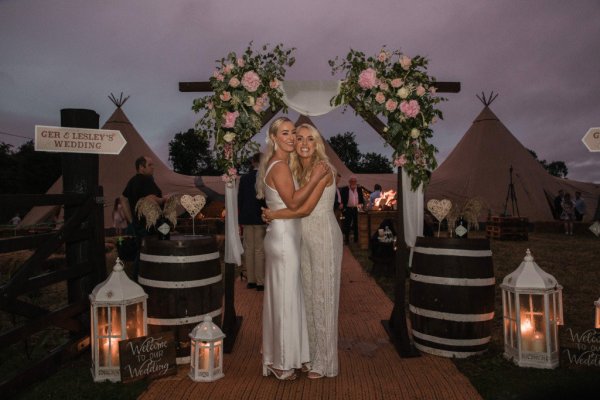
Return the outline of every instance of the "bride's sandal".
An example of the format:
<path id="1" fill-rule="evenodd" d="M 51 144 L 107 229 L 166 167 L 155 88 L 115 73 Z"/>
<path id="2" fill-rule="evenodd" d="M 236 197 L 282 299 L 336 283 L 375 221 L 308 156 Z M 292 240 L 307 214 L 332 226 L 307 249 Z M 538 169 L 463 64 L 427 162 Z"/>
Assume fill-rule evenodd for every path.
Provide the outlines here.
<path id="1" fill-rule="evenodd" d="M 267 376 L 272 373 L 278 380 L 295 380 L 297 377 L 296 373 L 294 369 L 286 370 L 280 370 L 270 367 L 272 366 L 267 365 L 263 365 L 263 376 Z"/>
<path id="2" fill-rule="evenodd" d="M 302 364 L 301 372 L 306 373 L 310 372 L 311 370 L 311 366 L 309 362 Z"/>
<path id="3" fill-rule="evenodd" d="M 324 377 L 324 374 L 319 373 L 314 371 L 309 371 L 307 377 L 310 379 L 319 379 Z"/>

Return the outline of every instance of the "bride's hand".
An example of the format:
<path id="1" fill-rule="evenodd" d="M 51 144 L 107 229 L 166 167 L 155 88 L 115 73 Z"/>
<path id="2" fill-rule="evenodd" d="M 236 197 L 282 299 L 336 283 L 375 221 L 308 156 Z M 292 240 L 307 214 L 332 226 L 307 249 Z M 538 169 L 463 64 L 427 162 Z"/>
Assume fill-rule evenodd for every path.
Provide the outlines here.
<path id="1" fill-rule="evenodd" d="M 315 179 L 321 179 L 326 176 L 330 173 L 330 168 L 328 164 L 324 161 L 318 161 L 313 168 L 312 174 L 311 175 L 311 179 L 314 175 Z"/>
<path id="2" fill-rule="evenodd" d="M 268 224 L 270 224 L 272 220 L 271 215 L 270 217 L 271 210 L 268 208 L 261 207 L 262 212 L 261 217 L 264 222 Z"/>

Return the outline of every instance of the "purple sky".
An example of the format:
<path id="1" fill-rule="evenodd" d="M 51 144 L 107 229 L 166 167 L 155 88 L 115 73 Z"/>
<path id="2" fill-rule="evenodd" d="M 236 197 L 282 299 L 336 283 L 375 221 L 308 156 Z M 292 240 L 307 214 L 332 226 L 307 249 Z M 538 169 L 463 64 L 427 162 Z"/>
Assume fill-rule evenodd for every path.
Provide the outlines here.
<path id="1" fill-rule="evenodd" d="M 600 1 L 528 0 L 483 1 L 479 0 L 432 1 L 374 0 L 308 0 L 291 2 L 271 0 L 238 1 L 158 0 L 0 0 L 0 133 L 0 141 L 18 145 L 25 141 L 5 133 L 32 137 L 35 124 L 60 125 L 60 108 L 90 108 L 100 113 L 102 125 L 115 109 L 106 96 L 122 92 L 131 97 L 123 108 L 134 126 L 164 161 L 168 159 L 167 144 L 176 133 L 191 128 L 197 117 L 190 109 L 195 94 L 178 92 L 178 81 L 207 81 L 217 60 L 231 51 L 242 51 L 252 39 L 256 45 L 281 43 L 296 48 L 296 63 L 287 73 L 288 80 L 331 79 L 328 60 L 346 54 L 351 47 L 374 55 L 384 43 L 390 49 L 401 49 L 409 55 L 421 54 L 430 58 L 430 73 L 442 81 L 461 81 L 462 92 L 448 95 L 449 101 L 442 104 L 445 119 L 433 127 L 440 164 L 454 147 L 483 107 L 474 95 L 492 90 L 501 94 L 490 107 L 516 137 L 542 159 L 566 161 L 571 179 L 600 182 L 600 153 L 590 153 L 580 140 L 588 129 L 600 125 Z M 356 132 L 362 150 L 391 154 L 377 134 L 349 110 L 343 115 L 338 111 L 313 119 L 326 137 L 349 130 Z"/>

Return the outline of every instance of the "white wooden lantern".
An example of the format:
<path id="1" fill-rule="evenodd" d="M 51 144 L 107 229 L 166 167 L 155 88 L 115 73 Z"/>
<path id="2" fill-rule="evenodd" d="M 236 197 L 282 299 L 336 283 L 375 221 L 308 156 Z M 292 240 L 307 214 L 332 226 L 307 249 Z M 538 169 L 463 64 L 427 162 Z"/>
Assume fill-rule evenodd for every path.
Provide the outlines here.
<path id="1" fill-rule="evenodd" d="M 121 260 L 117 258 L 113 271 L 107 279 L 95 287 L 89 297 L 91 305 L 91 340 L 92 362 L 91 372 L 95 382 L 108 380 L 115 382 L 120 381 L 119 354 L 118 342 L 122 340 L 145 336 L 147 332 L 147 310 L 146 305 L 148 296 L 144 291 L 141 286 L 130 280 L 124 270 Z"/>
<path id="2" fill-rule="evenodd" d="M 600 297 L 598 300 L 594 302 L 595 308 L 595 327 L 596 329 L 600 329 Z"/>
<path id="3" fill-rule="evenodd" d="M 196 326 L 189 335 L 191 339 L 191 366 L 189 375 L 192 380 L 200 382 L 211 382 L 223 377 L 223 339 L 225 336 L 218 326 L 213 323 L 211 316 L 204 316 L 204 321 Z"/>
<path id="4" fill-rule="evenodd" d="M 562 325 L 563 321 L 562 302 L 562 288 L 553 276 L 542 270 L 534 261 L 529 248 L 523 261 L 517 269 L 505 277 L 501 286 L 503 307 L 505 357 L 512 360 L 521 367 L 556 368 L 559 363 L 558 325 Z"/>

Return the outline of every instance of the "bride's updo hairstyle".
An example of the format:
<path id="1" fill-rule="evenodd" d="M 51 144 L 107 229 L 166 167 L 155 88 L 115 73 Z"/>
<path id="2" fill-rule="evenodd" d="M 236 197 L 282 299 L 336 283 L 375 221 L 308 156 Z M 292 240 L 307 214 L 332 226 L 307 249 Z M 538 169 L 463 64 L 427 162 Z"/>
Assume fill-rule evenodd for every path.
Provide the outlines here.
<path id="1" fill-rule="evenodd" d="M 269 127 L 266 140 L 267 147 L 262 155 L 257 174 L 256 182 L 255 186 L 258 200 L 264 198 L 265 185 L 264 180 L 268 164 L 275 152 L 276 148 L 275 137 L 279 128 L 283 123 L 288 122 L 293 123 L 288 117 L 281 117 L 274 120 Z"/>
<path id="2" fill-rule="evenodd" d="M 303 186 L 310 180 L 312 170 L 315 164 L 320 161 L 326 161 L 335 177 L 336 173 L 335 168 L 331 165 L 330 161 L 326 153 L 324 141 L 319 131 L 312 125 L 304 123 L 296 127 L 296 132 L 298 133 L 303 129 L 308 130 L 315 140 L 315 151 L 311 157 L 310 163 L 308 167 L 304 169 L 299 156 L 295 151 L 290 154 L 290 167 L 293 174 L 297 181 Z"/>

